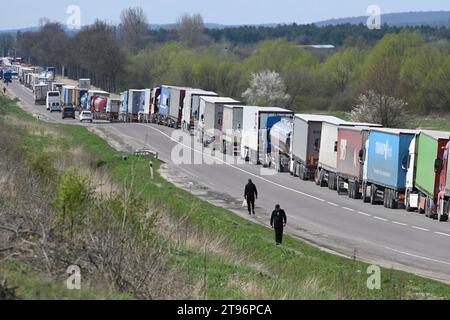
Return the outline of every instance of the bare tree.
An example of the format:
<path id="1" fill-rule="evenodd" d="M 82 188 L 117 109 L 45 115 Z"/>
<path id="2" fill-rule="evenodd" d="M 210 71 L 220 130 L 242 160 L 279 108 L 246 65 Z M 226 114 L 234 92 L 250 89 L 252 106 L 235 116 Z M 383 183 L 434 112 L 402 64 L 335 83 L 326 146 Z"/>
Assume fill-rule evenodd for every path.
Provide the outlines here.
<path id="1" fill-rule="evenodd" d="M 381 94 L 371 90 L 360 95 L 358 99 L 358 104 L 353 109 L 351 113 L 351 120 L 357 122 L 362 122 L 377 123 L 387 127 L 397 128 L 402 127 L 406 127 L 408 124 L 407 118 L 404 113 L 405 107 L 408 105 L 403 100 Z"/>
<path id="2" fill-rule="evenodd" d="M 178 20 L 177 25 L 177 29 L 179 36 L 180 40 L 186 44 L 191 47 L 195 47 L 200 46 L 207 43 L 209 39 L 205 32 L 204 21 L 200 14 L 195 14 L 191 16 L 188 14 L 183 14 Z"/>
<path id="3" fill-rule="evenodd" d="M 289 101 L 290 97 L 286 92 L 286 86 L 284 81 L 278 73 L 273 71 L 265 70 L 258 73 L 253 73 L 249 88 L 242 94 L 243 98 L 246 99 L 249 104 L 264 106 L 284 106 Z"/>
<path id="4" fill-rule="evenodd" d="M 131 52 L 136 53 L 145 48 L 145 47 L 149 40 L 149 35 L 150 33 L 148 20 L 142 8 L 140 7 L 136 7 L 123 10 L 121 14 L 121 19 L 120 32 L 122 41 L 126 48 Z"/>

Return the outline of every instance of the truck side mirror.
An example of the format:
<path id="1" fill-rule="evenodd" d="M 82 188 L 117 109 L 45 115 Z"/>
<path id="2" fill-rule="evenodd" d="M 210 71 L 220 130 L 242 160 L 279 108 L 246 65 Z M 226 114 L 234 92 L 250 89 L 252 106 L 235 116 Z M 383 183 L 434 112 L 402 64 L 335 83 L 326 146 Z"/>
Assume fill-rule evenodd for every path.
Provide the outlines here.
<path id="1" fill-rule="evenodd" d="M 438 159 L 436 159 L 435 162 L 434 166 L 435 172 L 439 172 L 442 168 L 442 160 Z"/>
<path id="2" fill-rule="evenodd" d="M 334 148 L 334 152 L 337 152 L 338 150 L 338 145 L 336 140 Z"/>
<path id="3" fill-rule="evenodd" d="M 361 163 L 364 161 L 364 151 L 361 149 L 359 152 L 359 159 Z"/>

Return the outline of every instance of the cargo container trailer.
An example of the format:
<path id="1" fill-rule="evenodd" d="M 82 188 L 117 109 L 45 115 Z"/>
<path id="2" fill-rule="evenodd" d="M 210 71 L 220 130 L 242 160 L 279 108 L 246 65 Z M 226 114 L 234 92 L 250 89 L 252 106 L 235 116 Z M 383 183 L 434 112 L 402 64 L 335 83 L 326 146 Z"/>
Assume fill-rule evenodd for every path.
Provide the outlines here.
<path id="1" fill-rule="evenodd" d="M 406 193 L 405 198 L 405 210 L 410 211 L 417 209 L 428 217 L 433 217 L 437 216 L 437 205 L 439 190 L 440 175 L 442 168 L 443 159 L 445 148 L 450 138 L 450 132 L 443 132 L 422 130 L 410 144 L 407 165 Z"/>
<path id="2" fill-rule="evenodd" d="M 261 164 L 268 167 L 270 163 L 270 157 L 269 155 L 271 151 L 270 132 L 273 126 L 284 118 L 293 118 L 293 112 L 286 109 L 274 107 L 245 106 L 243 110 L 243 123 L 241 145 L 241 158 L 252 163 L 257 165 Z"/>
<path id="3" fill-rule="evenodd" d="M 157 123 L 164 125 L 167 125 L 167 121 L 169 116 L 170 100 L 170 86 L 164 86 L 161 86 L 161 90 L 159 102 L 159 108 L 157 116 Z"/>
<path id="4" fill-rule="evenodd" d="M 35 86 L 34 97 L 34 104 L 37 105 L 45 105 L 46 103 L 47 98 L 48 86 L 47 84 L 40 84 Z"/>
<path id="5" fill-rule="evenodd" d="M 290 167 L 290 173 L 295 176 L 300 177 L 301 180 L 314 180 L 318 165 L 319 153 L 321 141 L 322 129 L 322 125 L 324 121 L 331 123 L 342 123 L 343 120 L 332 116 L 304 114 L 295 114 L 293 122 L 293 127 Z"/>
<path id="6" fill-rule="evenodd" d="M 283 119 L 274 125 L 270 131 L 271 150 L 270 155 L 270 167 L 272 167 L 278 172 L 289 172 L 289 168 L 291 155 L 291 142 L 293 130 L 293 119 Z"/>
<path id="7" fill-rule="evenodd" d="M 348 127 L 342 126 L 338 128 L 337 155 L 337 167 L 336 171 L 337 177 L 337 190 L 338 194 L 347 194 L 350 198 L 357 199 L 361 199 L 362 193 L 362 189 L 363 175 L 365 148 L 369 133 L 370 127 Z"/>
<path id="8" fill-rule="evenodd" d="M 144 109 L 145 94 L 145 90 L 130 89 L 129 91 L 128 98 L 128 108 L 126 118 L 126 122 L 138 122 L 139 118 L 139 112 L 142 112 Z"/>
<path id="9" fill-rule="evenodd" d="M 62 87 L 62 94 L 63 106 L 73 106 L 72 101 L 73 91 L 76 89 L 74 88 L 76 87 L 67 85 Z"/>
<path id="10" fill-rule="evenodd" d="M 406 187 L 406 183 L 407 161 L 409 153 L 409 146 L 419 131 L 403 129 L 388 129 L 372 128 L 369 133 L 369 137 L 366 142 L 366 151 L 364 163 L 363 184 L 363 193 L 362 197 L 364 202 L 369 202 L 373 205 L 383 203 L 386 208 L 395 209 L 404 204 Z"/>
<path id="11" fill-rule="evenodd" d="M 200 117 L 198 128 L 198 135 L 200 143 L 202 143 L 206 146 L 213 143 L 215 147 L 220 144 L 220 139 L 222 127 L 224 105 L 242 105 L 242 102 L 240 102 L 228 97 L 202 96 L 200 99 L 199 115 Z"/>
<path id="12" fill-rule="evenodd" d="M 217 97 L 218 95 L 217 93 L 209 91 L 205 91 L 200 89 L 190 89 L 186 91 L 184 102 L 183 105 L 182 126 L 183 130 L 190 132 L 195 132 L 195 126 L 199 118 L 200 97 L 205 96 L 213 96 Z"/>
<path id="13" fill-rule="evenodd" d="M 242 135 L 241 136 L 242 131 L 243 111 L 244 106 L 240 105 L 224 105 L 223 113 L 223 117 L 221 137 L 221 149 L 222 153 L 230 155 L 236 156 L 240 154 L 240 146 Z"/>

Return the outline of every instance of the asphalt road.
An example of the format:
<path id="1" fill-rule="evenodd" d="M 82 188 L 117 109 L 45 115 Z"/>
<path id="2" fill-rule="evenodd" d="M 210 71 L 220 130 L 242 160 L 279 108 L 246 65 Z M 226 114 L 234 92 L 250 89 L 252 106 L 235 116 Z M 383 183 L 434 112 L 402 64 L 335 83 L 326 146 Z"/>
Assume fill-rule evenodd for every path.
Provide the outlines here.
<path id="1" fill-rule="evenodd" d="M 180 132 L 169 128 L 151 124 L 113 124 L 97 122 L 93 124 L 82 124 L 99 128 L 111 138 L 129 146 L 131 151 L 137 148 L 150 148 L 159 152 L 159 157 L 172 168 L 182 173 L 194 182 L 200 184 L 217 193 L 218 198 L 222 195 L 242 201 L 243 190 L 248 178 L 252 178 L 258 188 L 260 196 L 257 202 L 257 217 L 251 219 L 268 225 L 269 214 L 278 202 L 288 213 L 288 232 L 314 243 L 320 246 L 348 256 L 355 255 L 359 259 L 391 268 L 399 269 L 434 278 L 450 283 L 450 224 L 429 219 L 417 213 L 409 213 L 403 210 L 392 210 L 350 199 L 325 188 L 321 188 L 310 182 L 304 182 L 285 173 L 270 175 L 260 167 L 247 164 L 224 163 L 220 155 L 212 155 L 211 149 L 202 150 L 200 146 L 193 145 L 188 139 L 180 140 Z M 78 124 L 78 120 L 62 120 L 59 113 L 50 114 L 43 106 L 34 106 L 31 91 L 16 83 L 9 85 L 9 91 L 21 100 L 25 110 L 49 121 Z M 196 160 L 203 159 L 203 164 L 190 164 L 180 163 L 172 154 L 179 154 L 179 148 Z"/>

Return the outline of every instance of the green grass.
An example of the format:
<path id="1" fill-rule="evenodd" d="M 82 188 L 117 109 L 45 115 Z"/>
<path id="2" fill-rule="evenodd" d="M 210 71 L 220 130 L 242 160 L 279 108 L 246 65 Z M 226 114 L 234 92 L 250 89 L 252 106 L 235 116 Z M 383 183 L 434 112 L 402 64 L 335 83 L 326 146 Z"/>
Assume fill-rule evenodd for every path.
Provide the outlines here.
<path id="1" fill-rule="evenodd" d="M 42 150 L 49 146 L 57 145 L 64 149 L 80 147 L 88 153 L 95 163 L 104 163 L 117 184 L 129 180 L 134 173 L 134 188 L 158 207 L 166 209 L 174 216 L 180 218 L 186 216 L 189 225 L 212 242 L 217 239 L 219 248 L 203 250 L 202 244 L 178 246 L 169 265 L 182 272 L 188 284 L 200 291 L 200 296 L 210 299 L 246 299 L 250 298 L 275 299 L 285 298 L 296 299 L 334 299 L 338 298 L 359 299 L 387 299 L 432 297 L 450 299 L 450 286 L 435 281 L 399 271 L 382 269 L 382 283 L 381 290 L 368 290 L 366 286 L 368 264 L 324 252 L 288 235 L 282 247 L 275 247 L 273 231 L 263 226 L 252 223 L 226 210 L 197 199 L 187 192 L 179 189 L 158 175 L 151 182 L 148 176 L 148 159 L 131 156 L 125 161 L 120 154 L 99 137 L 80 126 L 58 125 L 46 125 L 53 129 L 61 130 L 65 133 L 57 141 L 50 136 L 42 137 L 30 137 L 26 147 L 32 150 Z M 17 110 L 9 114 L 19 114 Z M 57 157 L 57 151 L 53 156 Z"/>
<path id="2" fill-rule="evenodd" d="M 16 260 L 7 262 L 0 264 L 0 280 L 6 282 L 8 288 L 17 288 L 14 293 L 19 299 L 28 300 L 117 300 L 129 300 L 133 298 L 128 295 L 116 292 L 111 292 L 96 288 L 92 285 L 85 285 L 81 282 L 81 290 L 68 290 L 64 280 L 58 281 L 49 278 L 44 275 L 33 272 L 27 264 L 20 261 Z"/>

